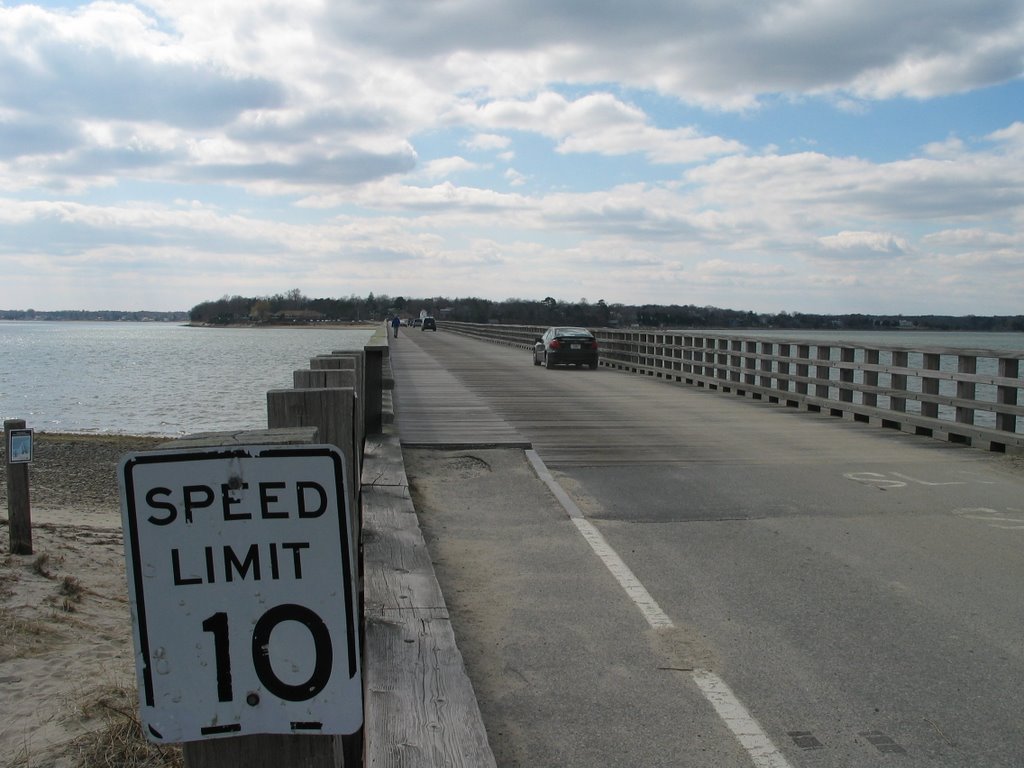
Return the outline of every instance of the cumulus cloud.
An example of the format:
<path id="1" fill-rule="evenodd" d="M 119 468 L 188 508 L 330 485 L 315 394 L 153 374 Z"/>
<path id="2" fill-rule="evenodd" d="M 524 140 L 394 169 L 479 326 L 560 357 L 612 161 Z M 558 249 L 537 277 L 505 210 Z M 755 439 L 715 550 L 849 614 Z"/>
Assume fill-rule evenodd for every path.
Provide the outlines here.
<path id="1" fill-rule="evenodd" d="M 784 216 L 791 223 L 798 218 L 810 223 L 825 223 L 828 217 L 869 217 L 879 219 L 958 219 L 983 212 L 1010 211 L 1024 203 L 1024 173 L 1019 166 L 1009 165 L 997 154 L 976 152 L 959 162 L 950 162 L 943 159 L 915 158 L 885 163 L 875 163 L 859 158 L 838 158 L 818 153 L 725 158 L 686 172 L 687 180 L 704 188 L 701 194 L 711 203 L 739 208 L 754 204 L 765 204 L 775 215 Z"/>
<path id="2" fill-rule="evenodd" d="M 1002 143 L 1008 148 L 1017 152 L 1024 151 L 1024 122 L 1019 121 L 1014 123 L 1006 128 L 991 133 L 988 137 L 991 141 Z"/>
<path id="3" fill-rule="evenodd" d="M 557 151 L 564 153 L 592 153 L 610 155 L 643 154 L 654 163 L 693 163 L 715 156 L 740 152 L 745 149 L 740 142 L 716 137 L 703 136 L 693 127 L 666 130 L 650 125 L 645 112 L 606 93 L 592 94 L 573 101 L 553 92 L 545 92 L 528 101 L 518 100 L 497 100 L 482 105 L 464 107 L 460 115 L 465 121 L 495 129 L 527 131 L 547 136 L 557 141 Z"/>
<path id="4" fill-rule="evenodd" d="M 523 174 L 512 168 L 508 168 L 503 175 L 510 185 L 515 186 L 522 186 L 527 182 L 527 178 Z"/>
<path id="5" fill-rule="evenodd" d="M 83 282 L 115 264 L 144 281 L 147 269 L 183 291 L 190 283 L 165 279 L 174 263 L 201 276 L 260 270 L 268 280 L 309 271 L 327 286 L 378 277 L 380 260 L 402 260 L 438 294 L 483 285 L 530 288 L 523 273 L 551 276 L 570 296 L 604 294 L 607 299 L 763 305 L 762 289 L 832 309 L 837 286 L 849 300 L 877 300 L 866 271 L 881 260 L 899 267 L 906 294 L 978 270 L 951 298 L 968 307 L 987 277 L 1007 305 L 1019 303 L 1024 221 L 1024 122 L 995 118 L 982 108 L 958 130 L 950 125 L 901 126 L 899 141 L 886 146 L 884 107 L 904 116 L 925 103 L 934 119 L 959 95 L 999 86 L 1018 96 L 1024 65 L 1024 8 L 1018 0 L 764 2 L 651 0 L 641 6 L 542 0 L 432 3 L 410 0 L 372 2 L 106 0 L 44 8 L 30 3 L 0 4 L 0 272 L 23 274 L 26 254 Z M 821 107 L 834 122 L 824 129 L 798 112 L 801 106 Z M 5 278 L 0 306 L 21 299 L 9 289 Z"/>
<path id="6" fill-rule="evenodd" d="M 822 254 L 850 260 L 873 260 L 904 256 L 912 251 L 907 240 L 891 233 L 855 231 L 843 231 L 834 235 L 824 236 L 819 239 Z"/>
<path id="7" fill-rule="evenodd" d="M 0 7 L 0 70 L 6 74 L 0 81 L 0 98 L 8 108 L 59 118 L 63 117 L 163 122 L 191 128 L 223 125 L 245 110 L 281 106 L 284 94 L 280 83 L 242 71 L 234 71 L 220 63 L 202 60 L 177 40 L 156 29 L 153 21 L 131 5 L 96 3 L 74 13 L 51 13 L 34 6 Z"/>
<path id="8" fill-rule="evenodd" d="M 318 100 L 301 90 L 315 87 L 315 78 L 285 80 L 286 66 L 277 70 L 266 61 L 267 49 L 255 58 L 234 18 L 217 28 L 216 40 L 226 44 L 217 49 L 194 15 L 174 16 L 178 31 L 130 4 L 100 2 L 67 11 L 49 11 L 29 5 L 0 8 L 0 104 L 0 160 L 18 161 L 8 170 L 51 186 L 104 185 L 111 176 L 145 176 L 205 183 L 213 180 L 250 186 L 255 182 L 264 183 L 263 191 L 278 193 L 299 186 L 353 184 L 413 169 L 416 156 L 401 133 L 388 130 L 395 117 L 384 105 L 371 103 L 344 74 L 332 74 L 332 88 L 347 85 L 357 96 L 340 102 L 336 95 Z M 306 28 L 304 55 L 310 61 L 312 34 Z M 261 39 L 274 30 L 254 24 Z M 172 4 L 163 10 L 181 10 Z"/>
<path id="9" fill-rule="evenodd" d="M 509 83 L 493 76 L 499 65 L 516 70 L 522 94 L 537 90 L 546 82 L 624 82 L 635 88 L 653 88 L 693 102 L 725 108 L 749 108 L 765 93 L 845 92 L 864 98 L 889 98 L 900 95 L 922 98 L 1005 82 L 1020 75 L 1024 11 L 1014 0 L 951 0 L 938 5 L 928 0 L 911 0 L 895 4 L 878 0 L 852 4 L 837 2 L 794 3 L 776 0 L 752 6 L 742 2 L 705 3 L 700 0 L 652 0 L 639 7 L 559 1 L 531 0 L 514 4 L 490 1 L 424 5 L 413 0 L 391 0 L 371 5 L 331 4 L 327 25 L 339 39 L 357 39 L 374 50 L 399 59 L 456 61 L 450 71 L 459 76 L 462 91 L 499 82 L 507 95 Z"/>
<path id="10" fill-rule="evenodd" d="M 926 235 L 921 239 L 924 244 L 935 247 L 954 247 L 969 246 L 977 248 L 1003 248 L 1024 246 L 1024 234 L 997 232 L 977 228 L 973 229 L 965 229 L 943 230 Z"/>

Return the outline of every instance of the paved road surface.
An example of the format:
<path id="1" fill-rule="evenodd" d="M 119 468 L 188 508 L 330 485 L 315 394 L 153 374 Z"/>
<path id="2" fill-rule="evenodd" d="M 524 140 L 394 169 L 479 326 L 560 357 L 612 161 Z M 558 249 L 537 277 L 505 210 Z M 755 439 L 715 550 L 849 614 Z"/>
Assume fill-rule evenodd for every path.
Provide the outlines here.
<path id="1" fill-rule="evenodd" d="M 859 766 L 1024 766 L 1024 470 L 1010 459 L 878 428 L 606 370 L 533 368 L 529 353 L 445 334 L 405 333 L 392 350 L 402 437 L 406 445 L 531 444 L 580 511 L 583 522 L 570 521 L 548 493 L 538 493 L 516 452 L 409 451 L 411 476 L 422 462 L 450 462 L 454 478 L 463 470 L 462 497 L 422 488 L 429 513 L 423 523 L 437 553 L 439 573 L 500 765 Z M 669 623 L 654 626 L 579 534 L 589 525 L 619 558 Z M 474 460 L 504 466 L 523 490 L 517 495 L 500 484 Z M 699 676 L 706 670 L 735 694 L 724 709 Z M 767 743 L 729 732 L 748 727 L 746 715 Z M 468 488 L 480 495 L 473 504 L 463 503 Z"/>

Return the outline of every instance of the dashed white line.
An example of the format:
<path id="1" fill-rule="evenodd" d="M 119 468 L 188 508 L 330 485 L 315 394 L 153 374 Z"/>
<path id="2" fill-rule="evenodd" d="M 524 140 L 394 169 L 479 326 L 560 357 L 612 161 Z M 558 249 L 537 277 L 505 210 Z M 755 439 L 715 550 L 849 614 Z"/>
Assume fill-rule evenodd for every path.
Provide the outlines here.
<path id="1" fill-rule="evenodd" d="M 674 627 L 673 623 L 643 585 L 595 527 L 586 520 L 576 504 L 556 481 L 535 451 L 527 450 L 526 455 L 538 476 L 552 491 L 582 535 L 638 608 L 650 626 L 657 629 Z M 710 670 L 695 670 L 691 675 L 696 685 L 749 756 L 755 768 L 793 768 L 754 718 L 721 678 Z"/>
<path id="2" fill-rule="evenodd" d="M 695 670 L 692 676 L 695 682 L 726 725 L 746 751 L 757 768 L 791 768 L 791 765 L 777 748 L 755 719 L 721 678 L 712 672 L 705 670 Z"/>
<path id="3" fill-rule="evenodd" d="M 655 600 L 594 526 L 582 517 L 574 517 L 572 520 L 582 535 L 638 608 L 652 628 L 669 628 L 673 626 L 671 619 L 665 614 Z"/>

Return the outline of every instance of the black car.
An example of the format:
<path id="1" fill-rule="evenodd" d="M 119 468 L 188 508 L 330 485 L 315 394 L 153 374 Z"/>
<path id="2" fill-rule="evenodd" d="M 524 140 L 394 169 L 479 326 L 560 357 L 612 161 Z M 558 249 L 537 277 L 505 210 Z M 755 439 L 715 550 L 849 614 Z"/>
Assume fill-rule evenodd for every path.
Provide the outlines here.
<path id="1" fill-rule="evenodd" d="M 591 332 L 583 328 L 571 327 L 552 327 L 535 340 L 533 355 L 534 366 L 543 364 L 548 368 L 566 364 L 587 365 L 592 369 L 598 368 L 599 352 L 597 340 Z"/>
<path id="2" fill-rule="evenodd" d="M 435 318 L 431 317 L 425 317 L 422 321 L 421 331 L 431 330 L 437 331 L 436 323 Z"/>

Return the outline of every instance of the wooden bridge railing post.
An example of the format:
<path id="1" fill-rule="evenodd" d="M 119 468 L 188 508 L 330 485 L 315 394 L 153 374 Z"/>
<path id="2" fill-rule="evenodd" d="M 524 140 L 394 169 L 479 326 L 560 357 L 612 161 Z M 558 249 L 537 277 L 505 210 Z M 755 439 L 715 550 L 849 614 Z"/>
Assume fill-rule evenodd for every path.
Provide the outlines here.
<path id="1" fill-rule="evenodd" d="M 938 378 L 923 373 L 921 377 L 921 394 L 938 396 L 939 392 L 940 382 Z M 923 356 L 923 368 L 925 372 L 938 372 L 940 368 L 940 355 L 926 352 Z M 938 418 L 938 402 L 922 400 L 921 405 L 921 415 L 931 418 Z"/>
<path id="2" fill-rule="evenodd" d="M 757 343 L 752 341 L 743 342 L 743 383 L 753 386 L 756 382 L 755 370 L 757 365 L 756 354 Z M 740 348 L 738 343 L 736 349 Z M 737 372 L 737 379 L 739 377 Z"/>
<path id="3" fill-rule="evenodd" d="M 1018 387 L 1001 385 L 996 389 L 996 405 L 1018 406 Z M 1020 359 L 1000 358 L 998 362 L 998 373 L 999 377 L 1017 379 L 1020 374 Z M 996 428 L 1001 431 L 1010 432 L 1016 432 L 1017 414 L 997 410 L 996 417 Z"/>
<path id="4" fill-rule="evenodd" d="M 839 372 L 840 385 L 839 390 L 839 400 L 843 403 L 852 403 L 854 398 L 854 392 L 853 387 L 855 370 L 851 367 L 842 367 Z M 841 362 L 853 365 L 855 359 L 855 351 L 853 347 L 840 347 L 840 358 Z"/>
<path id="5" fill-rule="evenodd" d="M 267 394 L 268 427 L 272 429 L 279 428 L 312 426 L 317 428 L 319 442 L 336 446 L 345 457 L 348 480 L 347 495 L 350 509 L 357 510 L 359 477 L 355 446 L 355 389 L 321 388 L 314 389 L 271 390 Z"/>
<path id="6" fill-rule="evenodd" d="M 685 375 L 694 373 L 694 337 L 690 336 L 683 336 L 682 371 Z"/>
<path id="7" fill-rule="evenodd" d="M 773 352 L 774 342 L 762 342 L 759 344 L 761 357 L 759 364 L 760 375 L 759 382 L 762 387 L 770 388 L 772 384 Z"/>
<path id="8" fill-rule="evenodd" d="M 776 387 L 781 393 L 786 393 L 792 390 L 792 383 L 789 377 L 791 370 L 791 365 L 790 360 L 792 348 L 790 344 L 784 343 L 778 344 L 778 358 Z"/>
<path id="9" fill-rule="evenodd" d="M 364 408 L 365 416 L 365 430 L 367 435 L 381 433 L 383 426 L 383 413 L 384 358 L 388 353 L 388 338 L 385 331 L 381 330 L 376 333 L 369 343 L 364 347 L 365 353 L 365 369 L 363 378 L 365 390 Z"/>
<path id="10" fill-rule="evenodd" d="M 907 375 L 904 373 L 891 373 L 891 389 L 900 392 L 906 392 L 907 388 Z M 906 368 L 908 365 L 909 354 L 905 351 L 893 351 L 891 356 L 892 358 L 892 366 L 895 368 Z M 894 395 L 890 399 L 890 410 L 899 413 L 906 413 L 907 398 Z"/>
<path id="11" fill-rule="evenodd" d="M 293 371 L 293 388 L 298 389 L 310 389 L 333 388 L 350 389 L 354 390 L 353 417 L 355 459 L 356 473 L 361 472 L 363 457 L 365 433 L 365 417 L 362 405 L 364 401 L 361 383 L 356 369 L 325 368 L 323 369 L 302 369 Z"/>
<path id="12" fill-rule="evenodd" d="M 346 388 L 357 389 L 356 374 L 355 370 L 335 369 L 324 369 L 318 370 L 301 369 L 293 371 L 293 385 L 295 389 Z"/>
<path id="13" fill-rule="evenodd" d="M 865 364 L 869 366 L 878 366 L 880 358 L 879 350 L 875 349 L 865 349 L 864 356 Z M 876 368 L 875 370 L 865 370 L 864 375 L 864 382 L 867 387 L 872 387 L 877 388 L 879 381 L 879 372 Z M 865 391 L 862 396 L 863 402 L 865 405 L 873 408 L 878 406 L 878 393 Z"/>
<path id="14" fill-rule="evenodd" d="M 729 367 L 731 363 L 729 352 L 731 344 L 729 339 L 723 338 L 713 340 L 718 350 L 716 358 L 717 369 L 716 370 L 716 378 L 722 381 L 730 381 L 730 376 Z"/>
<path id="15" fill-rule="evenodd" d="M 815 396 L 822 399 L 828 399 L 830 395 L 830 388 L 831 382 L 830 377 L 831 369 L 828 363 L 831 357 L 831 346 L 818 344 L 816 348 L 816 359 L 822 363 L 816 366 L 816 373 Z"/>
<path id="16" fill-rule="evenodd" d="M 959 380 L 956 386 L 956 396 L 960 399 L 975 400 L 977 387 L 975 381 Z M 970 355 L 959 355 L 958 366 L 958 372 L 971 375 L 977 374 L 977 357 Z M 957 405 L 955 411 L 955 419 L 957 423 L 973 425 L 975 420 L 975 409 Z"/>
<path id="17" fill-rule="evenodd" d="M 704 358 L 705 364 L 703 370 L 703 375 L 710 379 L 716 377 L 715 369 L 716 351 L 715 353 L 716 340 L 711 337 L 704 337 L 703 341 L 705 349 Z"/>
<path id="18" fill-rule="evenodd" d="M 809 373 L 809 365 L 805 361 L 809 359 L 810 351 L 810 346 L 805 344 L 801 344 L 797 346 L 797 354 L 800 361 L 796 365 L 796 373 L 799 380 L 796 382 L 796 393 L 802 395 L 807 395 L 809 391 L 809 384 L 807 380 Z"/>

